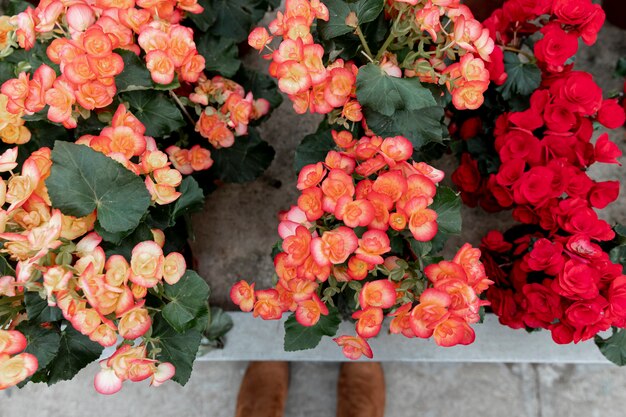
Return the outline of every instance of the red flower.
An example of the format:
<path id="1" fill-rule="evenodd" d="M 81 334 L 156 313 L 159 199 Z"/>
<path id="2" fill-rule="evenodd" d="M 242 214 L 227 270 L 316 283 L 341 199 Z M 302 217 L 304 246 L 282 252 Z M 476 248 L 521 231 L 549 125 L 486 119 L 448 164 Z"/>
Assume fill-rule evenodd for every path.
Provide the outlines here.
<path id="1" fill-rule="evenodd" d="M 575 55 L 578 49 L 578 40 L 575 34 L 565 32 L 558 23 L 550 23 L 540 30 L 545 36 L 535 44 L 534 51 L 536 56 L 539 61 L 546 63 L 549 69 L 553 69 L 557 72 L 562 71 L 562 67 L 568 59 Z"/>
<path id="2" fill-rule="evenodd" d="M 601 124 L 610 129 L 615 129 L 623 125 L 624 125 L 626 117 L 625 114 L 624 109 L 621 107 L 616 99 L 608 99 L 603 101 L 597 115 L 597 119 Z"/>
<path id="3" fill-rule="evenodd" d="M 591 189 L 589 196 L 589 200 L 592 206 L 599 209 L 605 208 L 609 204 L 616 200 L 618 197 L 620 189 L 620 185 L 619 181 L 606 181 L 602 182 L 596 182 Z"/>
<path id="4" fill-rule="evenodd" d="M 557 275 L 562 270 L 564 263 L 564 259 L 562 255 L 563 247 L 561 243 L 557 242 L 552 242 L 547 239 L 543 238 L 536 241 L 531 252 L 524 257 L 524 259 L 528 267 L 533 271 L 543 271 L 549 275 Z"/>
<path id="5" fill-rule="evenodd" d="M 452 180 L 462 191 L 469 192 L 476 192 L 480 186 L 481 180 L 481 176 L 478 167 L 478 163 L 467 153 L 463 153 L 460 166 L 456 169 L 452 175 Z"/>
<path id="6" fill-rule="evenodd" d="M 526 309 L 523 319 L 524 323 L 528 326 L 534 328 L 548 328 L 551 323 L 556 319 L 560 319 L 563 313 L 561 306 L 561 297 L 550 288 L 550 280 L 544 280 L 543 284 L 536 283 L 528 284 L 523 287 L 523 291 L 525 298 L 524 304 Z"/>
<path id="7" fill-rule="evenodd" d="M 598 286 L 600 279 L 600 275 L 596 269 L 592 268 L 586 264 L 574 260 L 570 260 L 565 263 L 564 268 L 557 278 L 553 282 L 552 286 L 555 291 L 565 297 L 572 299 L 583 299 L 587 300 L 596 298 L 599 294 L 599 290 Z"/>
<path id="8" fill-rule="evenodd" d="M 593 80 L 591 74 L 581 71 L 572 71 L 555 81 L 552 85 L 550 89 L 551 94 L 563 100 L 571 106 L 570 110 L 585 115 L 593 115 L 599 110 L 602 104 L 602 90 Z"/>

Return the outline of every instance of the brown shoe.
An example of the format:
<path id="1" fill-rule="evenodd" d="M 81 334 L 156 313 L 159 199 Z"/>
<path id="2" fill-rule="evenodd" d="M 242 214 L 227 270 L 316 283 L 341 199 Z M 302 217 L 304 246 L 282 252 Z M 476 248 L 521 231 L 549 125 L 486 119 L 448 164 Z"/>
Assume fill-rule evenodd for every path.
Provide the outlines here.
<path id="1" fill-rule="evenodd" d="M 287 397 L 289 378 L 289 367 L 288 362 L 251 362 L 248 367 L 241 384 L 238 396 L 235 417 L 283 417 Z"/>
<path id="2" fill-rule="evenodd" d="M 370 362 L 350 362 L 342 364 L 338 384 L 338 390 L 337 417 L 383 417 L 384 413 L 386 390 L 384 378 L 384 373 L 380 363 Z"/>

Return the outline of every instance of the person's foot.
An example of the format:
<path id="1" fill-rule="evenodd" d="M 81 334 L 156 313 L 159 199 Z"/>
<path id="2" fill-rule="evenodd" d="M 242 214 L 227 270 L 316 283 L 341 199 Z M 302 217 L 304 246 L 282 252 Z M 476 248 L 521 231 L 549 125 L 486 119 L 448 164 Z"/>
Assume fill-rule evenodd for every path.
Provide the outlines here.
<path id="1" fill-rule="evenodd" d="M 384 378 L 384 373 L 380 363 L 370 362 L 350 362 L 342 364 L 338 384 L 338 390 L 337 417 L 383 417 L 384 413 L 386 390 Z"/>
<path id="2" fill-rule="evenodd" d="M 238 396 L 235 417 L 283 417 L 287 395 L 289 379 L 289 367 L 288 362 L 251 362 L 248 367 L 241 384 Z"/>

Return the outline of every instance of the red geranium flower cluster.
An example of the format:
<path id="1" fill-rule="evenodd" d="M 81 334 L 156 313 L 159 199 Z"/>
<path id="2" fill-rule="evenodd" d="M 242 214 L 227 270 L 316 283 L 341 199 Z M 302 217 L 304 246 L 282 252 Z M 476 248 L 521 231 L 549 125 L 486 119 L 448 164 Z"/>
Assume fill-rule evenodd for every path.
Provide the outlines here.
<path id="1" fill-rule="evenodd" d="M 328 315 L 334 291 L 322 290 L 327 282 L 350 284 L 358 300 L 353 317 L 356 321 L 356 336 L 341 336 L 335 339 L 349 359 L 356 359 L 362 355 L 372 358 L 372 353 L 367 340 L 380 332 L 385 314 L 394 317 L 389 331 L 411 337 L 434 338 L 439 345 L 448 346 L 473 343 L 474 333 L 469 324 L 479 322 L 479 308 L 487 303 L 477 296 L 490 285 L 480 261 L 480 251 L 467 244 L 461 248 L 452 262 L 444 261 L 429 265 L 422 271 L 409 271 L 407 262 L 394 255 L 390 240 L 399 236 L 408 241 L 429 242 L 438 232 L 437 213 L 430 207 L 438 189 L 437 185 L 443 178 L 443 173 L 424 163 L 409 162 L 414 148 L 405 137 L 365 136 L 356 141 L 349 131 L 332 132 L 338 150 L 329 151 L 324 162 L 305 166 L 299 174 L 297 187 L 301 192 L 297 205 L 282 215 L 278 230 L 282 240 L 281 250 L 274 258 L 278 283 L 274 289 L 258 290 L 244 281 L 234 285 L 230 297 L 244 311 L 251 311 L 265 319 L 279 319 L 285 311 L 294 311 L 296 320 L 303 326 L 314 326 L 322 315 Z M 422 286 L 415 285 L 421 279 Z"/>
<path id="2" fill-rule="evenodd" d="M 488 28 L 492 37 L 498 44 L 505 45 L 511 44 L 536 32 L 541 32 L 543 36 L 534 46 L 534 54 L 541 68 L 551 72 L 559 72 L 563 71 L 568 60 L 574 56 L 578 49 L 578 41 L 580 37 L 588 46 L 596 43 L 597 35 L 605 20 L 605 14 L 600 5 L 587 0 L 507 0 L 501 9 L 497 10 L 482 24 Z"/>
<path id="3" fill-rule="evenodd" d="M 514 207 L 513 216 L 522 223 L 540 224 L 544 229 L 549 230 L 559 227 L 557 207 L 565 194 L 570 199 L 581 199 L 588 207 L 603 208 L 617 198 L 619 190 L 619 181 L 594 182 L 585 171 L 594 163 L 616 163 L 621 152 L 605 132 L 592 144 L 593 123 L 597 122 L 608 128 L 616 128 L 624 123 L 624 111 L 614 99 L 602 100 L 602 91 L 593 80 L 590 74 L 579 71 L 566 71 L 547 80 L 545 87 L 532 93 L 529 110 L 504 114 L 496 120 L 494 146 L 501 163 L 497 173 L 485 178 L 481 176 L 477 162 L 467 153 L 462 156 L 461 164 L 453 174 L 452 179 L 461 190 L 464 202 L 472 207 L 478 203 L 489 212 Z M 468 119 L 459 132 L 464 136 L 472 136 L 481 128 L 478 119 Z"/>

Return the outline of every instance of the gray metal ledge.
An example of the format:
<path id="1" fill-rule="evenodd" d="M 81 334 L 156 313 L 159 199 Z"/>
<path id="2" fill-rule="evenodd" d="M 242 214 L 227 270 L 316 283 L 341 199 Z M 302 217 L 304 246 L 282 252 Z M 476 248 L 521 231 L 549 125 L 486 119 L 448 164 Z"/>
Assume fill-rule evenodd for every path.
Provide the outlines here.
<path id="1" fill-rule="evenodd" d="M 460 362 L 553 363 L 603 364 L 609 363 L 599 351 L 592 340 L 577 344 L 559 345 L 553 342 L 548 331 L 528 333 L 522 330 L 514 330 L 499 324 L 495 315 L 487 314 L 484 323 L 474 325 L 476 340 L 472 345 L 443 348 L 436 345 L 432 339 L 426 340 L 382 333 L 369 341 L 376 361 L 425 362 Z M 312 361 L 347 361 L 340 348 L 329 337 L 324 337 L 321 342 L 315 349 L 293 352 L 284 352 L 283 345 L 285 315 L 282 320 L 268 321 L 253 317 L 251 313 L 230 312 L 234 325 L 232 329 L 226 336 L 224 349 L 212 349 L 197 358 L 201 361 L 240 361 L 263 360 Z M 347 322 L 342 322 L 338 334 L 355 335 L 354 324 Z M 383 329 L 388 329 L 388 321 L 384 322 Z"/>

